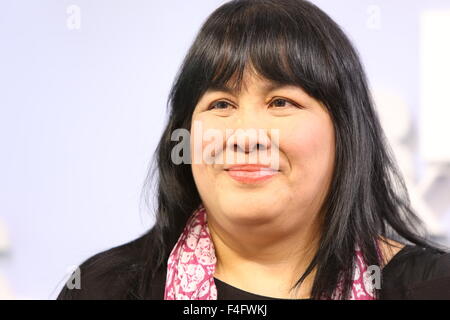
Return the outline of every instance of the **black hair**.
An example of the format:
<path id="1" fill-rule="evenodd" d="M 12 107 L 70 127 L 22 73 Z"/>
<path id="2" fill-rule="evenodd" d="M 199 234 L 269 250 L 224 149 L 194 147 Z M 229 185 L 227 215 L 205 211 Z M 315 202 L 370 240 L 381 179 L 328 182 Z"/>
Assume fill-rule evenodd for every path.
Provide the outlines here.
<path id="1" fill-rule="evenodd" d="M 311 96 L 323 103 L 332 118 L 335 132 L 335 166 L 329 192 L 323 204 L 323 229 L 318 250 L 304 274 L 300 275 L 296 287 L 317 267 L 311 295 L 313 299 L 330 298 L 341 276 L 344 286 L 342 298 L 348 298 L 352 283 L 354 248 L 358 244 L 368 265 L 382 265 L 382 258 L 376 247 L 376 242 L 382 237 L 425 247 L 434 247 L 424 226 L 411 207 L 408 193 L 382 129 L 369 92 L 366 76 L 356 50 L 339 26 L 323 11 L 308 1 L 300 0 L 234 0 L 221 5 L 205 21 L 183 61 L 172 87 L 168 100 L 168 121 L 156 150 L 153 166 L 149 171 L 144 188 L 144 198 L 150 202 L 153 193 L 155 197 L 155 223 L 150 232 L 154 235 L 154 241 L 148 244 L 148 251 L 153 255 L 145 269 L 147 276 L 153 275 L 157 269 L 165 267 L 169 255 L 191 214 L 202 203 L 189 164 L 176 165 L 171 160 L 171 149 L 179 142 L 171 141 L 171 134 L 176 129 L 184 128 L 190 130 L 193 111 L 198 101 L 208 88 L 232 84 L 236 89 L 241 88 L 244 70 L 254 70 L 267 79 L 285 84 L 299 86 Z M 144 286 L 151 282 L 144 280 Z"/>

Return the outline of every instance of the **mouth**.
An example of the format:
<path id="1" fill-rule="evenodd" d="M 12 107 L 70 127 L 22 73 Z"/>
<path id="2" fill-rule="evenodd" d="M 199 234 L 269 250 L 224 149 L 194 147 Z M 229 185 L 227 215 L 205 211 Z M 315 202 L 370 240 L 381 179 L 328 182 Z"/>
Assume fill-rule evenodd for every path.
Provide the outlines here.
<path id="1" fill-rule="evenodd" d="M 279 174 L 279 170 L 272 169 L 272 168 L 257 166 L 239 166 L 230 168 L 224 170 L 228 175 L 230 177 L 236 181 L 246 184 L 252 184 L 261 183 L 265 181 L 269 180 Z"/>

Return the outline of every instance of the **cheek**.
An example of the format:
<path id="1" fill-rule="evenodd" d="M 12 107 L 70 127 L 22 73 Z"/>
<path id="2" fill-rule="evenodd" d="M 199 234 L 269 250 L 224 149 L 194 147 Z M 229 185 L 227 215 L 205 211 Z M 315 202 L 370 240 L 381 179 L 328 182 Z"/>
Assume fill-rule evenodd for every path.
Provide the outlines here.
<path id="1" fill-rule="evenodd" d="M 199 168 L 203 167 L 204 168 L 213 166 L 214 161 L 214 157 L 220 154 L 224 146 L 224 142 L 225 128 L 223 122 L 217 120 L 204 117 L 199 115 L 193 119 L 190 134 L 191 163 Z"/>
<path id="2" fill-rule="evenodd" d="M 193 119 L 190 131 L 191 167 L 195 182 L 199 190 L 212 190 L 216 182 L 215 176 L 218 173 L 214 171 L 215 167 L 213 163 L 207 162 L 213 160 L 216 153 L 222 146 L 220 139 L 214 139 L 213 136 L 216 133 L 224 134 L 223 122 L 204 117 L 200 114 L 193 118 Z"/>
<path id="3" fill-rule="evenodd" d="M 329 175 L 334 163 L 334 130 L 331 120 L 321 118 L 314 115 L 314 117 L 304 118 L 296 122 L 295 125 L 286 126 L 287 130 L 281 131 L 284 133 L 280 140 L 280 148 L 285 152 L 291 167 L 292 173 L 296 176 L 300 175 L 304 178 L 315 179 Z"/>

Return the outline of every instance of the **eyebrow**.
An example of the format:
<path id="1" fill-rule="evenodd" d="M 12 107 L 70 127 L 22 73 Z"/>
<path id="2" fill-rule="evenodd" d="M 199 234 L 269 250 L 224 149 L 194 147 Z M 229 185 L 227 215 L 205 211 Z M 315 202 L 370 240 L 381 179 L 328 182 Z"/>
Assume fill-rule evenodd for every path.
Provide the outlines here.
<path id="1" fill-rule="evenodd" d="M 235 95 L 238 91 L 226 85 L 219 85 L 215 84 L 208 87 L 207 92 L 218 92 L 216 91 L 222 92 L 224 92 Z M 262 86 L 262 92 L 266 93 L 275 90 L 288 86 L 288 84 L 280 82 L 275 81 L 271 81 L 266 84 Z"/>

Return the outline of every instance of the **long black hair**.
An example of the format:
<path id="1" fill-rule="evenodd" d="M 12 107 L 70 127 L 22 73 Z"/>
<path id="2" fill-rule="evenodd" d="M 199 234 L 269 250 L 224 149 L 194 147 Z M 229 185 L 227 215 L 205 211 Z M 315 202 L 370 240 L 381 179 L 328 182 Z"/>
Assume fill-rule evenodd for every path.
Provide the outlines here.
<path id="1" fill-rule="evenodd" d="M 184 128 L 190 130 L 193 111 L 200 98 L 209 87 L 232 83 L 236 90 L 240 88 L 244 72 L 250 66 L 266 79 L 303 88 L 309 95 L 322 102 L 328 110 L 334 124 L 335 134 L 335 167 L 329 193 L 323 205 L 323 229 L 318 250 L 305 273 L 299 276 L 297 287 L 316 267 L 317 271 L 311 294 L 312 299 L 330 298 L 340 278 L 344 283 L 343 298 L 348 298 L 352 283 L 354 248 L 358 244 L 368 265 L 382 265 L 382 259 L 375 244 L 382 237 L 425 247 L 436 247 L 430 240 L 422 223 L 412 209 L 406 188 L 383 132 L 370 95 L 365 74 L 356 50 L 338 25 L 325 13 L 310 2 L 302 0 L 235 0 L 223 4 L 210 15 L 201 27 L 178 72 L 168 99 L 168 121 L 158 145 L 153 164 L 146 179 L 143 194 L 148 203 L 154 194 L 155 223 L 150 232 L 153 236 L 147 252 L 152 252 L 144 273 L 150 277 L 160 268 L 165 267 L 169 255 L 189 217 L 201 202 L 189 164 L 176 165 L 171 160 L 171 150 L 178 142 L 170 140 L 174 129 Z M 142 282 L 144 286 L 152 281 L 148 279 Z"/>

